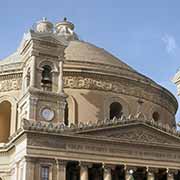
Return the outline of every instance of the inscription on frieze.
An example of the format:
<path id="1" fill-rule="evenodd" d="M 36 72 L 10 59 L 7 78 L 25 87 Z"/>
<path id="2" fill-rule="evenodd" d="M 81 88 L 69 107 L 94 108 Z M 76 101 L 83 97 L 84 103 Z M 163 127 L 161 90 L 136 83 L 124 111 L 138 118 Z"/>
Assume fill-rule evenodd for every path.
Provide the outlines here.
<path id="1" fill-rule="evenodd" d="M 61 141 L 58 137 L 53 137 L 53 139 L 47 137 L 43 137 L 39 138 L 38 136 L 34 136 L 30 135 L 28 139 L 28 146 L 50 148 L 54 148 L 59 150 L 57 151 L 63 151 L 77 153 L 84 153 L 84 154 L 88 153 L 98 155 L 109 155 L 117 157 L 130 158 L 137 158 L 149 160 L 164 160 L 180 162 L 180 152 L 176 151 L 173 151 L 173 148 L 168 150 L 163 150 L 162 148 L 158 149 L 159 148 L 153 149 L 153 147 L 145 148 L 141 148 L 118 145 L 106 144 L 107 145 L 102 144 L 84 143 L 72 142 L 68 142 L 64 139 L 62 137 Z"/>
<path id="2" fill-rule="evenodd" d="M 46 147 L 53 148 L 66 149 L 66 144 L 62 139 L 60 142 L 59 138 L 55 137 L 53 139 L 45 137 L 41 138 L 34 136 L 32 139 L 31 135 L 28 140 L 28 144 L 32 146 L 37 146 Z"/>
<path id="3" fill-rule="evenodd" d="M 170 109 L 171 107 L 168 101 L 168 96 L 166 97 L 162 97 L 162 93 L 159 95 L 158 96 L 159 93 L 153 89 L 149 87 L 148 88 L 144 86 L 143 88 L 140 84 L 140 83 L 135 85 L 135 84 L 132 83 L 126 84 L 126 81 L 120 81 L 122 82 L 117 81 L 102 79 L 94 78 L 90 77 L 72 76 L 65 76 L 64 79 L 64 86 L 65 88 L 84 89 L 92 89 L 96 90 L 109 91 L 117 93 L 120 93 L 133 96 L 138 96 L 145 99 L 149 98 L 148 99 L 156 103 L 166 107 L 170 110 L 173 111 L 173 109 Z"/>
<path id="4" fill-rule="evenodd" d="M 17 79 L 12 79 L 4 80 L 0 81 L 0 92 L 2 92 L 14 90 L 19 90 L 21 87 L 21 81 L 23 81 L 19 78 Z"/>
<path id="5" fill-rule="evenodd" d="M 180 154 L 176 152 L 174 153 L 170 152 L 170 153 L 156 151 L 152 150 L 152 151 L 139 150 L 132 148 L 133 149 L 127 148 L 129 149 L 123 149 L 115 147 L 97 146 L 92 145 L 72 144 L 67 144 L 66 148 L 67 148 L 68 151 L 75 151 L 82 152 L 86 153 L 86 152 L 94 154 L 108 154 L 125 157 L 131 157 L 138 158 L 151 159 L 158 160 L 156 159 L 163 160 L 167 160 L 180 161 Z"/>

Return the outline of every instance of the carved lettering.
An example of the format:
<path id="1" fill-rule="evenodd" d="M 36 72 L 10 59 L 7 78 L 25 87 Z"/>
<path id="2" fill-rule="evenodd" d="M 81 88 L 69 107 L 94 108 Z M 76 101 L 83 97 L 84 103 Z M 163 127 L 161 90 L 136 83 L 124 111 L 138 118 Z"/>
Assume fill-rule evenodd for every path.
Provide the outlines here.
<path id="1" fill-rule="evenodd" d="M 133 82 L 127 84 L 126 80 L 122 81 L 101 79 L 97 77 L 95 78 L 90 77 L 74 76 L 65 76 L 64 79 L 64 86 L 65 88 L 84 89 L 90 89 L 106 91 L 110 91 L 112 92 L 124 94 L 142 98 L 147 99 L 154 102 L 154 103 L 163 105 L 166 109 L 171 111 L 172 113 L 174 110 L 175 109 L 171 106 L 172 104 L 172 99 L 171 99 L 164 93 L 160 93 L 154 88 L 155 89 L 149 87 L 141 86 L 141 84 L 133 84 Z"/>
<path id="2" fill-rule="evenodd" d="M 19 90 L 21 87 L 21 79 L 8 79 L 10 80 L 6 80 L 0 81 L 0 92 L 2 92 L 14 90 Z"/>

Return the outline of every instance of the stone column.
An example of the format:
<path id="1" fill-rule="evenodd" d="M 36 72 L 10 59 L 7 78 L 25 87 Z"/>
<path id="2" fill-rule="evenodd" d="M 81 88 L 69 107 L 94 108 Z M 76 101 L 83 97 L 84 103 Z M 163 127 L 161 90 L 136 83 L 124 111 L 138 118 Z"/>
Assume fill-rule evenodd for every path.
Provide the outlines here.
<path id="1" fill-rule="evenodd" d="M 125 167 L 125 180 L 134 180 L 133 175 L 133 174 L 136 170 L 136 168 L 134 167 L 127 166 L 129 167 L 125 166 L 124 169 Z"/>
<path id="2" fill-rule="evenodd" d="M 80 180 L 88 180 L 88 168 L 92 165 L 89 163 L 85 162 L 81 162 L 79 163 L 80 167 Z"/>
<path id="3" fill-rule="evenodd" d="M 64 61 L 60 60 L 59 65 L 59 84 L 58 82 L 59 86 L 59 91 L 58 89 L 59 93 L 63 93 L 64 89 L 63 91 L 64 87 L 63 76 L 63 62 Z"/>
<path id="4" fill-rule="evenodd" d="M 155 173 L 158 172 L 158 169 L 152 168 L 147 167 L 147 180 L 155 180 Z"/>
<path id="5" fill-rule="evenodd" d="M 174 174 L 172 173 L 167 173 L 167 180 L 174 180 Z"/>
<path id="6" fill-rule="evenodd" d="M 103 165 L 104 171 L 104 180 L 112 180 L 112 175 L 111 171 L 112 167 L 111 165 Z"/>
<path id="7" fill-rule="evenodd" d="M 67 161 L 63 160 L 58 160 L 56 161 L 57 167 L 57 180 L 66 180 L 66 169 Z"/>
<path id="8" fill-rule="evenodd" d="M 174 170 L 167 169 L 167 180 L 174 180 L 174 175 L 178 173 L 178 171 Z"/>

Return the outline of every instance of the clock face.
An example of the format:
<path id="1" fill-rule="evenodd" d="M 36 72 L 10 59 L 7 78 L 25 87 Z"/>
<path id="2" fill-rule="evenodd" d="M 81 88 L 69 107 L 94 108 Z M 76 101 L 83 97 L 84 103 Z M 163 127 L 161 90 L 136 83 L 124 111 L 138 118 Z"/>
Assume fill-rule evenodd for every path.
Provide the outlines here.
<path id="1" fill-rule="evenodd" d="M 50 121 L 53 120 L 54 116 L 54 111 L 48 108 L 44 108 L 42 111 L 42 116 L 46 121 Z"/>

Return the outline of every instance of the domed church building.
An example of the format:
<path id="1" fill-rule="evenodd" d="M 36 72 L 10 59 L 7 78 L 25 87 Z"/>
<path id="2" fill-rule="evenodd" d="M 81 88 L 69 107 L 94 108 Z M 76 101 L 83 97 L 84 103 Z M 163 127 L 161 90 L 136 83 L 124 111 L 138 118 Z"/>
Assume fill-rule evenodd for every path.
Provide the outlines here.
<path id="1" fill-rule="evenodd" d="M 170 92 L 149 78 L 141 74 L 125 63 L 105 50 L 87 42 L 80 40 L 74 30 L 74 24 L 65 19 L 61 22 L 54 24 L 44 18 L 25 34 L 16 52 L 0 61 L 0 180 L 147 180 L 180 180 L 180 133 L 176 129 L 175 115 L 178 107 L 177 100 Z"/>

